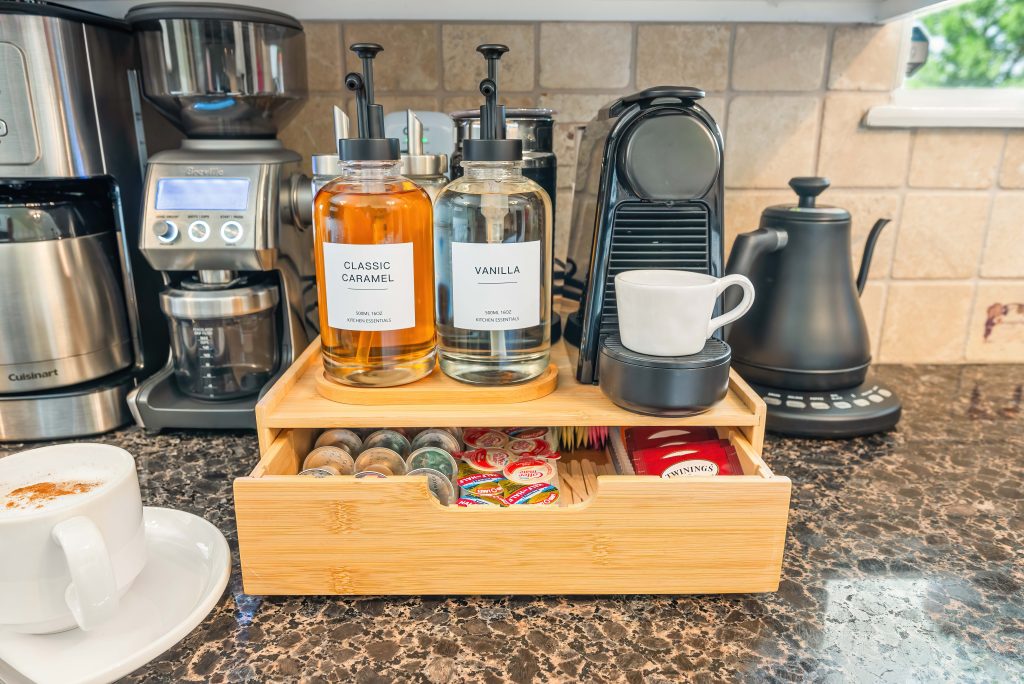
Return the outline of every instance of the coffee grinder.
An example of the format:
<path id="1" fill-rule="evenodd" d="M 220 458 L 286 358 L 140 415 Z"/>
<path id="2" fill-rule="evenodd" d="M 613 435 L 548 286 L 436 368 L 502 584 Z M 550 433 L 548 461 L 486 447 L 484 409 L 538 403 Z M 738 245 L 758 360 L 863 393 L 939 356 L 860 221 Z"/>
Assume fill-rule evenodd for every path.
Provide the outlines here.
<path id="1" fill-rule="evenodd" d="M 311 182 L 298 173 L 300 155 L 284 148 L 275 133 L 300 107 L 307 93 L 304 33 L 297 20 L 277 12 L 225 5 L 161 3 L 136 7 L 125 16 L 138 37 L 142 54 L 144 95 L 187 136 L 180 148 L 151 156 L 146 170 L 140 244 L 145 259 L 164 276 L 160 305 L 170 328 L 171 352 L 166 366 L 131 394 L 129 403 L 137 422 L 153 432 L 165 428 L 253 428 L 255 402 L 316 335 L 317 315 L 311 234 Z"/>

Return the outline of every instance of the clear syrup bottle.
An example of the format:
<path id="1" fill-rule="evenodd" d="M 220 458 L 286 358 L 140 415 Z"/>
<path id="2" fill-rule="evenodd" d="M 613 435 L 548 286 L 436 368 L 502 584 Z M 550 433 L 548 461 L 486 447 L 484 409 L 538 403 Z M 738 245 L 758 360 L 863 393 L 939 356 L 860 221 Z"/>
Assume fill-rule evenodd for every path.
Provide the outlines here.
<path id="1" fill-rule="evenodd" d="M 357 94 L 358 136 L 339 140 L 340 176 L 319 189 L 314 202 L 315 249 L 323 363 L 327 378 L 354 386 L 392 386 L 413 382 L 430 373 L 435 365 L 435 347 L 432 221 L 431 201 L 426 192 L 412 181 L 402 176 L 398 139 L 384 137 L 382 106 L 373 102 L 372 61 L 382 46 L 368 43 L 350 46 L 362 60 L 363 74 L 351 73 L 346 76 L 346 87 Z"/>
<path id="2" fill-rule="evenodd" d="M 463 176 L 447 185 L 436 199 L 434 215 L 436 314 L 440 367 L 448 376 L 466 383 L 497 385 L 525 382 L 542 374 L 549 364 L 551 301 L 551 200 L 542 187 L 522 174 L 522 141 L 505 138 L 505 107 L 497 104 L 497 63 L 508 48 L 503 45 L 482 45 L 477 48 L 487 60 L 488 77 L 479 84 L 486 103 L 481 107 L 481 138 L 463 141 Z"/>

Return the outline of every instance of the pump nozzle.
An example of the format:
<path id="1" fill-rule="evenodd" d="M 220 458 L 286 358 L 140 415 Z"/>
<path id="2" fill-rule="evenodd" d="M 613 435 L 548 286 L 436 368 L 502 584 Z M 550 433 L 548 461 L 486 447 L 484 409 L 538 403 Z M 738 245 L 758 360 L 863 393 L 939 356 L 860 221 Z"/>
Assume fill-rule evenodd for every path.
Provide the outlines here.
<path id="1" fill-rule="evenodd" d="M 498 104 L 498 63 L 503 55 L 510 50 L 506 45 L 496 44 L 481 44 L 476 50 L 485 57 L 487 64 L 487 77 L 480 82 L 479 91 L 485 98 L 484 103 L 480 108 L 480 134 L 478 139 L 463 141 L 464 161 L 517 161 L 522 159 L 522 142 L 518 140 L 506 140 L 506 121 L 504 105 Z"/>
<path id="2" fill-rule="evenodd" d="M 499 59 L 510 50 L 506 45 L 498 44 L 484 44 L 477 47 L 477 51 L 485 57 L 487 64 L 487 78 L 481 81 L 479 88 L 481 93 L 485 96 L 485 103 L 481 110 L 481 139 L 501 140 L 505 138 L 505 115 L 504 106 L 497 104 L 498 83 L 497 79 Z"/>
<path id="3" fill-rule="evenodd" d="M 362 74 L 355 72 L 347 74 L 345 81 L 346 88 L 355 93 L 356 99 L 358 137 L 349 139 L 344 143 L 339 140 L 339 153 L 342 159 L 365 160 L 390 160 L 399 158 L 396 139 L 385 139 L 383 106 L 374 103 L 373 69 L 373 59 L 384 49 L 377 43 L 357 43 L 350 46 L 350 50 L 360 58 L 362 67 Z"/>
<path id="4" fill-rule="evenodd" d="M 373 68 L 373 60 L 377 54 L 383 50 L 382 45 L 371 43 L 356 43 L 349 47 L 360 59 L 362 64 L 362 74 L 353 72 L 347 75 L 345 81 L 346 88 L 355 92 L 357 100 L 357 116 L 359 137 L 366 138 L 382 138 L 384 129 L 382 107 L 374 103 Z"/>

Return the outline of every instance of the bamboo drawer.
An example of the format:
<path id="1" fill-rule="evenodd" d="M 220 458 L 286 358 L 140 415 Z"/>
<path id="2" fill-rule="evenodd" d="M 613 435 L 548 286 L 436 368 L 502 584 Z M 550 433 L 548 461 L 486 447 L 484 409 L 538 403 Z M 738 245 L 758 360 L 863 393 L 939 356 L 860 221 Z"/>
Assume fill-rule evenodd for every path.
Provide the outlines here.
<path id="1" fill-rule="evenodd" d="M 249 476 L 235 480 L 234 493 L 244 588 L 247 593 L 271 595 L 379 595 L 701 593 L 768 592 L 778 589 L 785 541 L 791 485 L 788 478 L 775 474 L 760 458 L 764 427 L 764 403 L 735 375 L 731 378 L 729 396 L 705 415 L 680 419 L 658 419 L 621 411 L 605 399 L 598 388 L 576 384 L 563 351 L 552 355 L 559 368 L 559 387 L 550 395 L 530 402 L 497 405 L 391 406 L 342 405 L 321 398 L 314 389 L 320 349 L 315 342 L 256 407 L 262 458 Z M 736 447 L 743 476 L 663 478 L 615 474 L 602 452 L 569 453 L 558 463 L 563 484 L 559 506 L 444 507 L 429 494 L 424 478 L 357 479 L 352 477 L 309 478 L 296 475 L 319 430 L 328 427 L 424 427 L 439 425 L 481 426 L 542 425 L 712 425 Z M 571 486 L 583 496 L 569 498 L 566 480 L 581 467 L 594 475 Z"/>

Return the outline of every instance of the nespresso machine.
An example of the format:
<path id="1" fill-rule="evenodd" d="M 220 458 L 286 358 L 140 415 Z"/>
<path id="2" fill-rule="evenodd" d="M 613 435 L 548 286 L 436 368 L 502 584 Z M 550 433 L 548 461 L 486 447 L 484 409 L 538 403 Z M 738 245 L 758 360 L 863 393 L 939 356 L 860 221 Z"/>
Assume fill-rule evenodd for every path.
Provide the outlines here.
<path id="1" fill-rule="evenodd" d="M 310 225 L 312 193 L 310 180 L 298 174 L 299 154 L 284 148 L 276 137 L 277 129 L 299 109 L 307 92 L 304 35 L 299 22 L 278 12 L 227 5 L 160 3 L 133 8 L 125 18 L 136 32 L 142 53 L 144 95 L 187 136 L 180 148 L 152 156 L 146 169 L 140 244 L 145 258 L 165 279 L 159 303 L 170 331 L 171 353 L 165 367 L 131 394 L 130 405 L 137 421 L 151 432 L 170 427 L 239 428 L 255 427 L 254 405 L 262 393 L 284 371 L 316 334 L 317 311 Z"/>
<path id="2" fill-rule="evenodd" d="M 102 433 L 130 421 L 125 398 L 138 379 L 160 367 L 167 355 L 167 332 L 156 306 L 161 277 L 141 258 L 135 236 L 142 191 L 142 119 L 135 72 L 138 55 L 128 25 L 102 16 L 46 3 L 0 2 L 0 441 L 55 439 Z"/>
<path id="3" fill-rule="evenodd" d="M 727 383 L 729 351 L 718 332 L 708 343 L 705 352 L 692 358 L 676 357 L 667 365 L 664 359 L 640 358 L 616 342 L 618 327 L 614 280 L 617 273 L 639 269 L 687 270 L 719 277 L 723 274 L 723 142 L 717 123 L 698 102 L 705 95 L 701 89 L 679 86 L 660 86 L 626 96 L 606 106 L 586 127 L 579 147 L 570 239 L 563 296 L 580 304 L 566 319 L 564 336 L 577 379 L 584 384 L 599 383 L 599 362 L 604 355 L 627 375 L 638 377 L 654 368 L 662 378 L 670 369 L 678 379 L 689 375 L 698 378 L 690 387 L 706 387 L 710 394 L 720 393 L 723 376 Z M 715 378 L 714 388 L 704 380 L 710 374 Z"/>

